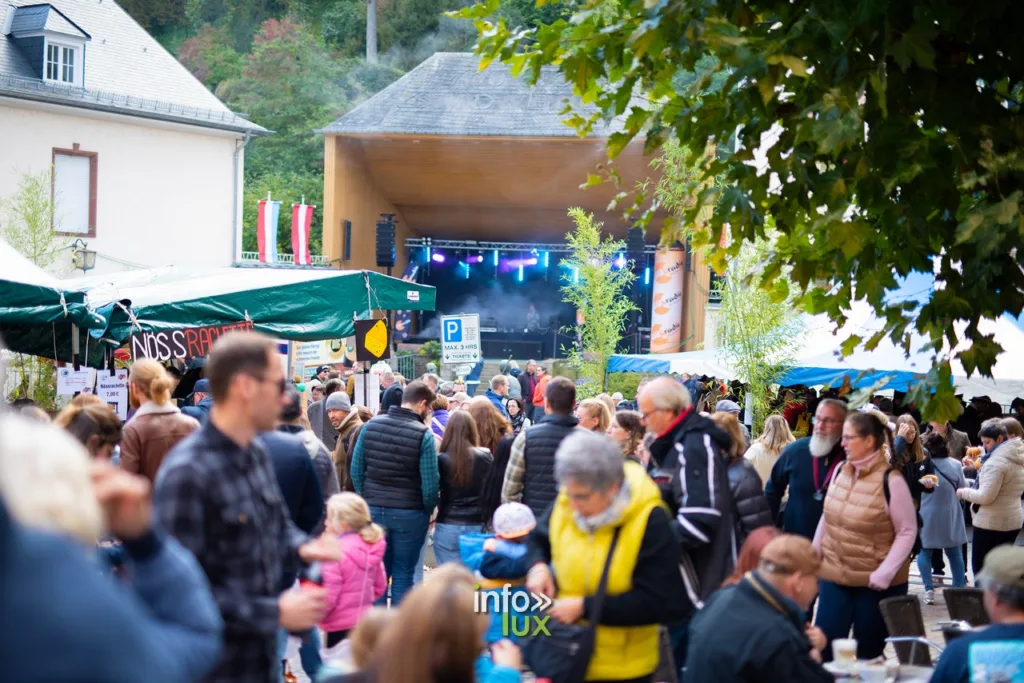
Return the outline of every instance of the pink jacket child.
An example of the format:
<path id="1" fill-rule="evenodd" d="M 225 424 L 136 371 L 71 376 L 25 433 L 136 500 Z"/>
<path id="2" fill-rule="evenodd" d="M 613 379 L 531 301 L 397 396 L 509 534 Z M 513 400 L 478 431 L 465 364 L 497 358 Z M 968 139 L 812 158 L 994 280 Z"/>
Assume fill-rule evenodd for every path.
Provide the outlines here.
<path id="1" fill-rule="evenodd" d="M 386 541 L 382 539 L 372 544 L 365 541 L 358 533 L 344 533 L 339 538 L 342 556 L 339 561 L 323 565 L 324 586 L 327 591 L 327 612 L 320 626 L 326 632 L 346 631 L 354 627 L 366 611 L 371 609 L 375 600 L 385 593 L 387 586 L 387 579 L 383 562 Z"/>
<path id="2" fill-rule="evenodd" d="M 327 595 L 325 616 L 320 625 L 326 634 L 327 647 L 330 648 L 347 637 L 348 632 L 373 605 L 374 600 L 384 594 L 388 585 L 383 561 L 386 545 L 384 529 L 372 521 L 370 510 L 364 499 L 354 492 L 345 492 L 331 496 L 326 505 L 327 532 L 338 536 L 341 553 L 339 561 L 323 564 L 323 580 Z"/>

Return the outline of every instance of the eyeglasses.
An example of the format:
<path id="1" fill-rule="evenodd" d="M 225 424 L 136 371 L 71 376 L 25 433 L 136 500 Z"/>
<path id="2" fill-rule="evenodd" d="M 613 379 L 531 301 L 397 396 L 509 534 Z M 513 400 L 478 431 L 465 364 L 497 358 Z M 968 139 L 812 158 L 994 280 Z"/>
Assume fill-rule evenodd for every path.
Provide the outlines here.
<path id="1" fill-rule="evenodd" d="M 833 425 L 840 425 L 844 423 L 844 419 L 828 418 L 819 418 L 815 416 L 812 419 L 812 424 L 821 424 L 826 426 Z"/>
<path id="2" fill-rule="evenodd" d="M 279 395 L 284 394 L 287 388 L 288 383 L 287 378 L 281 377 L 279 380 L 273 381 Z M 266 383 L 271 380 L 264 376 L 254 375 L 249 375 L 261 383 Z"/>
<path id="3" fill-rule="evenodd" d="M 646 422 L 651 415 L 658 412 L 662 412 L 668 409 L 665 409 L 656 408 L 647 412 L 642 412 L 641 415 L 642 421 Z"/>
<path id="4" fill-rule="evenodd" d="M 844 443 L 851 442 L 856 440 L 865 438 L 865 436 L 859 435 L 854 435 L 850 436 L 846 435 L 842 435 L 841 442 Z"/>

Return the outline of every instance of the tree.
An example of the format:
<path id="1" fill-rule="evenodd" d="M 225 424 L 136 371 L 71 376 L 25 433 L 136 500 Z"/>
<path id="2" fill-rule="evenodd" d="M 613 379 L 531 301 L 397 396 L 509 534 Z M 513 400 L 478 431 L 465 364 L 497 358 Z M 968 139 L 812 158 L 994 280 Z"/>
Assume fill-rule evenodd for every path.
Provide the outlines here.
<path id="1" fill-rule="evenodd" d="M 588 397 L 603 391 L 608 358 L 615 353 L 624 332 L 628 315 L 637 308 L 625 293 L 634 282 L 635 276 L 630 267 L 617 268 L 614 263 L 618 254 L 625 250 L 625 243 L 608 236 L 602 239 L 602 224 L 579 208 L 573 208 L 568 211 L 577 228 L 565 236 L 571 255 L 563 261 L 570 274 L 562 274 L 567 282 L 562 288 L 564 301 L 573 305 L 583 320 L 573 327 L 579 340 L 569 351 L 569 361 L 579 374 L 581 381 L 578 392 L 581 397 Z"/>
<path id="2" fill-rule="evenodd" d="M 760 286 L 761 264 L 775 247 L 770 237 L 755 243 L 745 243 L 730 261 L 725 277 L 719 280 L 717 286 L 720 295 L 719 332 L 723 358 L 744 382 L 752 403 L 754 434 L 759 433 L 773 408 L 772 387 L 793 362 L 801 341 L 803 326 L 796 310 L 794 295 L 783 290 L 770 293 Z M 784 272 L 776 281 L 786 282 Z"/>
<path id="3" fill-rule="evenodd" d="M 252 51 L 247 55 L 240 77 L 222 84 L 221 93 L 235 111 L 244 112 L 254 121 L 274 131 L 275 135 L 252 140 L 246 151 L 246 165 L 251 178 L 267 172 L 302 174 L 321 171 L 323 161 L 323 139 L 313 131 L 332 121 L 344 111 L 346 102 L 340 82 L 343 75 L 342 64 L 332 59 L 306 28 L 293 22 L 273 19 L 264 23 L 254 40 Z"/>
<path id="4" fill-rule="evenodd" d="M 705 206 L 714 206 L 714 216 L 694 238 L 712 249 L 712 262 L 721 273 L 728 257 L 766 237 L 768 215 L 773 217 L 779 234 L 764 264 L 767 285 L 787 266 L 805 310 L 826 313 L 840 326 L 852 301 L 868 301 L 885 324 L 867 340 L 851 337 L 846 352 L 861 344 L 870 351 L 886 336 L 908 350 L 913 329 L 929 338 L 936 357 L 926 382 L 910 394 L 927 416 L 943 419 L 957 415 L 949 358 L 941 353 L 944 343 L 951 347 L 966 370 L 989 375 L 1001 346 L 978 330 L 979 321 L 1024 309 L 1024 275 L 1015 249 L 1024 228 L 1024 132 L 1020 111 L 1024 95 L 1024 47 L 1017 28 L 1024 23 L 1024 4 L 1007 0 L 982 4 L 929 0 L 910 3 L 873 0 L 789 2 L 785 0 L 608 3 L 591 0 L 575 6 L 572 19 L 514 33 L 496 13 L 501 0 L 489 0 L 460 15 L 475 18 L 480 35 L 477 48 L 484 65 L 499 58 L 534 83 L 547 63 L 555 65 L 585 103 L 596 106 L 597 114 L 578 113 L 569 120 L 582 132 L 598 118 L 625 116 L 625 127 L 608 138 L 612 158 L 637 137 L 652 154 L 671 138 L 691 149 L 732 145 L 735 155 L 717 154 L 704 171 L 723 182 L 701 187 L 683 219 L 691 223 Z M 886 297 L 908 273 L 934 271 L 940 284 L 921 305 Z M 679 74 L 696 73 L 699 61 L 714 59 L 713 70 L 677 88 Z M 717 246 L 726 222 L 736 239 L 725 248 Z M 965 340 L 958 339 L 954 321 L 966 320 Z M 716 75 L 725 79 L 718 90 L 708 88 Z"/>
<path id="5" fill-rule="evenodd" d="M 259 246 L 256 233 L 258 202 L 265 199 L 269 191 L 273 200 L 282 202 L 278 230 L 278 253 L 292 253 L 291 228 L 291 204 L 302 202 L 303 197 L 306 203 L 316 207 L 312 218 L 309 247 L 311 255 L 322 255 L 323 221 L 323 179 L 319 173 L 311 172 L 299 174 L 270 172 L 250 179 L 246 182 L 243 207 L 243 251 L 256 252 Z"/>
<path id="6" fill-rule="evenodd" d="M 219 85 L 237 78 L 242 74 L 243 56 L 232 47 L 230 35 L 225 29 L 206 25 L 200 29 L 195 36 L 182 42 L 177 51 L 178 59 L 192 74 L 212 91 L 216 92 Z"/>
<path id="7" fill-rule="evenodd" d="M 51 169 L 36 174 L 23 172 L 18 176 L 16 193 L 5 199 L 0 199 L 0 237 L 40 268 L 59 271 L 58 264 L 67 247 L 67 240 L 56 235 L 54 231 L 59 225 L 56 208 L 59 197 L 54 198 L 51 193 Z M 9 402 L 18 398 L 31 398 L 46 409 L 53 409 L 56 386 L 53 360 L 22 354 L 11 354 L 10 377 L 13 381 L 13 387 L 4 386 Z"/>
<path id="8" fill-rule="evenodd" d="M 0 214 L 5 218 L 0 225 L 0 236 L 29 260 L 42 269 L 52 269 L 67 249 L 70 240 L 55 235 L 55 227 L 59 226 L 59 219 L 56 215 L 56 203 L 60 199 L 52 197 L 52 169 L 35 174 L 26 172 L 19 174 L 15 194 L 5 199 L 0 199 Z"/>

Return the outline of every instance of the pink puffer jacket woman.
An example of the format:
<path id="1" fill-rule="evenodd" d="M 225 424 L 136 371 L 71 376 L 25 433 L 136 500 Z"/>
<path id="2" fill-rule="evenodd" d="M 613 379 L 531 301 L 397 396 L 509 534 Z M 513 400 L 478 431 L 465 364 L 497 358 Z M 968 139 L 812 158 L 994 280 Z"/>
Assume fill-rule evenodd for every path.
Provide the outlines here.
<path id="1" fill-rule="evenodd" d="M 348 533 L 339 537 L 342 555 L 340 561 L 324 564 L 323 569 L 324 586 L 327 591 L 327 613 L 320 626 L 324 631 L 331 632 L 347 630 L 353 628 L 365 612 L 372 608 L 374 600 L 386 593 L 387 580 L 382 559 L 387 544 L 383 539 L 373 544 L 368 543 L 355 533 Z"/>

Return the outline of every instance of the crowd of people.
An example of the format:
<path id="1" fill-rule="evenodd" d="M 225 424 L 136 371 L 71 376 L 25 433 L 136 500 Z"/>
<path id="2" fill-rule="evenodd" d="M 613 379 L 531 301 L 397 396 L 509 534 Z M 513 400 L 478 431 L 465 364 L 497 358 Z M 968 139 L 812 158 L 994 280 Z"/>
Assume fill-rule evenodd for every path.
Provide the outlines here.
<path id="1" fill-rule="evenodd" d="M 351 382 L 329 367 L 319 368 L 305 396 L 284 376 L 274 343 L 258 334 L 237 331 L 218 340 L 184 408 L 170 398 L 176 379 L 156 361 L 137 361 L 129 374 L 130 419 L 124 423 L 95 396 L 79 395 L 53 419 L 23 403 L 0 415 L 0 562 L 6 674 L 17 681 L 288 681 L 292 675 L 284 655 L 292 638 L 307 676 L 318 681 L 515 683 L 528 668 L 542 678 L 568 660 L 586 681 L 830 681 L 831 642 L 854 636 L 860 660 L 882 656 L 888 633 L 878 603 L 908 593 L 910 566 L 915 561 L 931 603 L 940 559 L 948 562 L 954 588 L 968 585 L 968 564 L 995 626 L 956 640 L 940 660 L 934 681 L 969 681 L 979 648 L 1024 643 L 1024 549 L 1013 546 L 1024 522 L 1024 433 L 1018 420 L 973 401 L 966 422 L 922 424 L 911 408 L 898 415 L 881 400 L 854 411 L 838 395 L 793 394 L 753 440 L 731 387 L 669 377 L 644 380 L 633 400 L 605 394 L 579 401 L 576 384 L 536 364 L 505 363 L 481 396 L 469 397 L 462 382 L 443 382 L 433 371 L 411 382 L 391 371 L 382 372 L 379 412 L 354 404 Z M 532 639 L 513 617 L 511 632 L 497 612 L 480 611 L 480 592 L 497 597 L 509 589 L 549 597 L 550 635 Z M 592 647 L 561 650 L 572 626 L 592 626 Z M 439 566 L 424 573 L 424 557 L 431 548 Z"/>

